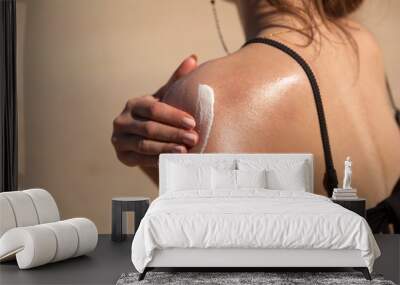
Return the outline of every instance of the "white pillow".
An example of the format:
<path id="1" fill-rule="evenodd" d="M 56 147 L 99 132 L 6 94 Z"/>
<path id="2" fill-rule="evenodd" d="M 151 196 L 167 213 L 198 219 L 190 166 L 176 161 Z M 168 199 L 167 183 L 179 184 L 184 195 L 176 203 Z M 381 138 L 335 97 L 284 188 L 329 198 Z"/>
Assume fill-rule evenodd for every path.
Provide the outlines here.
<path id="1" fill-rule="evenodd" d="M 197 189 L 211 189 L 211 167 L 204 166 L 182 165 L 184 164 L 169 163 L 168 166 L 167 189 L 170 191 L 181 191 Z"/>
<path id="2" fill-rule="evenodd" d="M 237 180 L 237 187 L 240 188 L 267 188 L 267 172 L 264 168 L 263 170 L 236 170 Z"/>
<path id="3" fill-rule="evenodd" d="M 294 166 L 290 168 L 276 169 L 271 169 L 267 170 L 266 174 L 267 178 L 267 188 L 275 190 L 282 190 L 301 191 L 305 191 L 307 183 L 306 179 L 305 170 L 305 164 L 301 163 Z"/>
<path id="4" fill-rule="evenodd" d="M 236 170 L 228 169 L 220 169 L 212 168 L 212 188 L 215 190 L 221 189 L 232 190 L 236 190 Z"/>

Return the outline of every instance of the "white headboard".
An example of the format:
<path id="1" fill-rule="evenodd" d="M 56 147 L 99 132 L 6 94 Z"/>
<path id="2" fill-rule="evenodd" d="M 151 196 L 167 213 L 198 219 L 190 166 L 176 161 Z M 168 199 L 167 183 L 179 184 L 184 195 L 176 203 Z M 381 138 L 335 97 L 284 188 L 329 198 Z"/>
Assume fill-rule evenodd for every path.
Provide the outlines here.
<path id="1" fill-rule="evenodd" d="M 159 193 L 160 195 L 166 192 L 166 187 L 168 178 L 167 171 L 167 166 L 168 162 L 173 162 L 182 164 L 193 165 L 207 164 L 211 166 L 223 162 L 232 161 L 232 164 L 236 164 L 237 160 L 249 161 L 254 160 L 272 163 L 279 161 L 304 161 L 306 166 L 305 168 L 307 181 L 306 190 L 308 192 L 313 193 L 314 178 L 313 175 L 313 155 L 305 153 L 256 153 L 246 154 L 242 153 L 238 154 L 218 153 L 188 154 L 171 154 L 161 154 L 159 158 Z"/>

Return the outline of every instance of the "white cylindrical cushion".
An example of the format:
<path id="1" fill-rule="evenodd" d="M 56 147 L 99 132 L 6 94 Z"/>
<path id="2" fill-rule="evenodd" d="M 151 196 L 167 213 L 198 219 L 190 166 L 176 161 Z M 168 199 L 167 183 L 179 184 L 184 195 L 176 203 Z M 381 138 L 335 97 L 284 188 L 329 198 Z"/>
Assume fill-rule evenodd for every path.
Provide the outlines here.
<path id="1" fill-rule="evenodd" d="M 13 210 L 8 199 L 2 196 L 2 193 L 0 193 L 0 237 L 8 230 L 16 227 L 16 222 Z"/>
<path id="2" fill-rule="evenodd" d="M 19 249 L 22 249 L 16 255 L 17 262 L 20 269 L 26 269 L 42 265 L 51 262 L 56 254 L 57 242 L 54 232 L 49 228 L 42 225 L 35 225 L 37 226 L 21 227 L 17 227 L 6 232 L 0 239 L 0 258 L 1 258 Z"/>
<path id="3" fill-rule="evenodd" d="M 13 191 L 11 192 L 3 192 L 1 195 L 9 201 L 14 213 L 17 227 L 22 227 L 35 225 L 39 223 L 38 216 L 36 209 L 30 196 L 22 191 Z"/>
<path id="4" fill-rule="evenodd" d="M 54 262 L 85 254 L 95 249 L 98 239 L 97 229 L 94 223 L 85 218 L 77 218 L 63 221 L 26 227 L 19 227 L 8 230 L 0 239 L 0 261 L 9 259 L 16 253 L 17 262 L 20 269 L 26 269 L 42 265 L 47 263 Z"/>
<path id="5" fill-rule="evenodd" d="M 56 235 L 57 245 L 56 253 L 52 261 L 55 262 L 73 257 L 77 250 L 78 246 L 78 234 L 74 227 L 70 224 L 62 221 L 52 223 L 44 224 L 42 225 L 51 229 L 54 233 Z"/>
<path id="6" fill-rule="evenodd" d="M 79 241 L 78 248 L 74 256 L 74 257 L 85 254 L 95 249 L 98 239 L 98 234 L 97 229 L 94 223 L 88 219 L 84 218 L 72 218 L 74 219 L 65 220 L 64 222 L 71 224 L 76 230 L 78 234 Z"/>
<path id="7" fill-rule="evenodd" d="M 39 224 L 54 222 L 59 221 L 60 219 L 58 208 L 55 201 L 49 192 L 43 189 L 29 189 L 27 190 L 21 191 L 29 195 L 33 202 L 37 212 L 39 221 Z"/>

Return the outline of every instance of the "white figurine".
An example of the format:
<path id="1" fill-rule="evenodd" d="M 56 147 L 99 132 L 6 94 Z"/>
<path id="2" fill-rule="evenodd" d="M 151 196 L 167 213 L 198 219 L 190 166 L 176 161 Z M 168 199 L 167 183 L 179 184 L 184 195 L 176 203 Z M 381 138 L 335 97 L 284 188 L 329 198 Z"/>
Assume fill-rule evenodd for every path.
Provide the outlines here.
<path id="1" fill-rule="evenodd" d="M 343 186 L 341 187 L 344 189 L 352 189 L 351 185 L 352 173 L 352 162 L 349 156 L 348 156 L 344 164 L 345 165 L 344 172 Z"/>

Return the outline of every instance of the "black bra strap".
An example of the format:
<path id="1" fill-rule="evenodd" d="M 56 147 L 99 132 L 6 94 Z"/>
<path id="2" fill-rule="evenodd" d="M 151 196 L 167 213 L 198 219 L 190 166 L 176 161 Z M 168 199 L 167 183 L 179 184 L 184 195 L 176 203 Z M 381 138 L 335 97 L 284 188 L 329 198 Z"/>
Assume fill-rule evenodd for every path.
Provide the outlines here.
<path id="1" fill-rule="evenodd" d="M 315 76 L 312 71 L 310 67 L 302 57 L 297 53 L 293 50 L 287 46 L 281 43 L 271 39 L 263 38 L 255 38 L 246 42 L 243 46 L 254 43 L 260 43 L 269 45 L 279 49 L 287 54 L 293 58 L 302 68 L 305 72 L 310 82 L 313 94 L 318 116 L 321 138 L 322 142 L 325 161 L 326 171 L 324 177 L 324 186 L 330 198 L 331 197 L 334 189 L 338 186 L 338 181 L 332 158 L 331 150 L 330 146 L 328 133 L 324 111 L 319 88 Z"/>
<path id="2" fill-rule="evenodd" d="M 396 106 L 391 89 L 389 81 L 387 75 L 385 75 L 386 86 L 388 94 L 390 100 L 390 104 L 391 104 L 394 111 L 394 114 L 397 125 L 400 127 L 400 111 Z"/>

